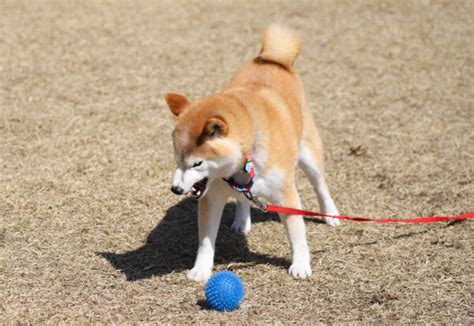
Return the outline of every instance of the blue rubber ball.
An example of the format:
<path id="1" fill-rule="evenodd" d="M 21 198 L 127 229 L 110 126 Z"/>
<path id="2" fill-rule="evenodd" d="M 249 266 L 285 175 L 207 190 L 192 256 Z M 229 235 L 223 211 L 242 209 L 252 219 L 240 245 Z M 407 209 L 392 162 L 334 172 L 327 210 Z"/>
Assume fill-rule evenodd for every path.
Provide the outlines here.
<path id="1" fill-rule="evenodd" d="M 218 311 L 231 311 L 237 309 L 240 305 L 243 299 L 245 292 L 244 286 L 242 281 L 235 273 L 228 271 L 222 271 L 214 274 L 208 281 L 205 287 L 205 294 L 208 304 L 214 309 Z"/>

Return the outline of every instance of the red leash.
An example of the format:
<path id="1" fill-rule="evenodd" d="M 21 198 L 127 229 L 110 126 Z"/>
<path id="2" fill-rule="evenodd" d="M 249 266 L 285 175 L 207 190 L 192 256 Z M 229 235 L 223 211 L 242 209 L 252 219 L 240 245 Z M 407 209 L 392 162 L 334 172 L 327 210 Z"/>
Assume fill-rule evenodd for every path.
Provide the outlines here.
<path id="1" fill-rule="evenodd" d="M 322 217 L 328 217 L 340 219 L 345 220 L 357 221 L 362 222 L 373 222 L 390 223 L 394 222 L 413 223 L 427 223 L 443 221 L 452 220 L 466 219 L 470 219 L 474 218 L 474 212 L 468 212 L 464 214 L 453 216 L 439 216 L 423 217 L 419 217 L 404 219 L 386 218 L 378 219 L 362 217 L 355 217 L 342 215 L 340 216 L 329 215 L 303 210 L 268 204 L 263 209 L 269 212 L 284 213 L 288 214 L 309 216 Z"/>
<path id="2" fill-rule="evenodd" d="M 260 209 L 265 212 L 270 212 L 283 213 L 295 215 L 322 217 L 328 217 L 346 220 L 365 222 L 372 222 L 391 223 L 395 222 L 410 223 L 427 223 L 452 220 L 470 219 L 474 218 L 474 212 L 468 212 L 464 214 L 453 216 L 441 216 L 419 217 L 404 219 L 386 218 L 378 219 L 362 217 L 354 217 L 342 215 L 340 216 L 329 215 L 303 210 L 269 204 L 265 204 L 256 197 L 253 196 L 250 189 L 252 187 L 255 175 L 255 171 L 253 163 L 253 159 L 251 154 L 248 154 L 243 169 L 243 173 L 247 174 L 250 180 L 247 184 L 241 185 L 235 182 L 232 178 L 224 179 L 234 190 L 242 193 Z"/>

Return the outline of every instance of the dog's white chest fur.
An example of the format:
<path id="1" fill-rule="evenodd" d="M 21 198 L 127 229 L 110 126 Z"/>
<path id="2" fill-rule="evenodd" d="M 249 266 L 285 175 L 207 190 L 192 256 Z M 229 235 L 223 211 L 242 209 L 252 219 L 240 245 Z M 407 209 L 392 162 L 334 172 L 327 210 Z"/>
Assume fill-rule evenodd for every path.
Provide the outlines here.
<path id="1" fill-rule="evenodd" d="M 276 168 L 274 168 L 263 175 L 259 175 L 256 171 L 256 176 L 254 180 L 254 184 L 251 190 L 253 195 L 255 196 L 264 198 L 271 202 L 276 204 L 280 202 L 281 198 L 280 190 L 284 180 L 284 176 L 282 171 Z"/>
<path id="2" fill-rule="evenodd" d="M 255 165 L 255 176 L 253 181 L 253 185 L 250 190 L 253 196 L 264 198 L 270 202 L 276 204 L 280 202 L 281 198 L 280 190 L 284 180 L 284 176 L 282 171 L 276 168 L 271 169 L 265 173 L 260 169 L 258 165 Z M 233 180 L 239 184 L 243 185 L 248 184 L 250 180 L 250 177 L 246 172 L 240 171 L 232 175 Z M 247 200 L 243 194 L 234 190 L 231 194 L 232 197 L 243 201 Z M 230 189 L 229 185 L 226 186 Z"/>

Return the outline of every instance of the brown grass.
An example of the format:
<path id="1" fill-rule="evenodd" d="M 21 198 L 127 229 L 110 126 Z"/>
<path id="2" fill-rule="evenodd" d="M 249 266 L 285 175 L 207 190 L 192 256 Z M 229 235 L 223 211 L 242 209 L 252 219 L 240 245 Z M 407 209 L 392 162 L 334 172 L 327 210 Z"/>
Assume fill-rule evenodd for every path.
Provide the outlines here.
<path id="1" fill-rule="evenodd" d="M 196 204 L 191 200 L 181 201 L 169 191 L 173 162 L 170 135 L 173 125 L 161 95 L 167 90 L 178 90 L 194 99 L 220 90 L 240 64 L 254 57 L 259 49 L 259 31 L 271 21 L 284 21 L 301 32 L 307 42 L 296 65 L 302 76 L 325 143 L 330 186 L 341 213 L 373 216 L 405 216 L 461 213 L 473 209 L 474 108 L 473 103 L 474 72 L 473 1 L 323 1 L 273 2 L 104 1 L 1 1 L 0 110 L 1 324 L 50 322 L 103 323 L 162 322 L 297 323 L 365 321 L 390 323 L 405 322 L 473 323 L 473 223 L 414 225 L 345 222 L 339 229 L 306 221 L 313 258 L 313 278 L 295 281 L 288 276 L 289 250 L 284 231 L 276 217 L 254 213 L 254 227 L 247 239 L 230 231 L 233 204 L 227 207 L 219 235 L 216 269 L 232 269 L 244 279 L 247 293 L 241 310 L 225 314 L 208 310 L 203 300 L 203 285 L 186 281 L 185 271 L 192 266 L 196 248 Z M 302 177 L 300 186 L 304 207 L 317 210 L 315 195 Z"/>

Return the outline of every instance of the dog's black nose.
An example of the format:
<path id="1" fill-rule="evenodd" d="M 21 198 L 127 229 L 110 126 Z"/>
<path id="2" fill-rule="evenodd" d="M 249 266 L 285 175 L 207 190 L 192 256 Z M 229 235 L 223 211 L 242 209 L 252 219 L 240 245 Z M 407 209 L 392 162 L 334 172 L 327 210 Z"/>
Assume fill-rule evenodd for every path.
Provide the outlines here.
<path id="1" fill-rule="evenodd" d="M 171 189 L 172 192 L 177 195 L 182 195 L 184 191 L 184 189 L 178 186 L 172 186 Z"/>

